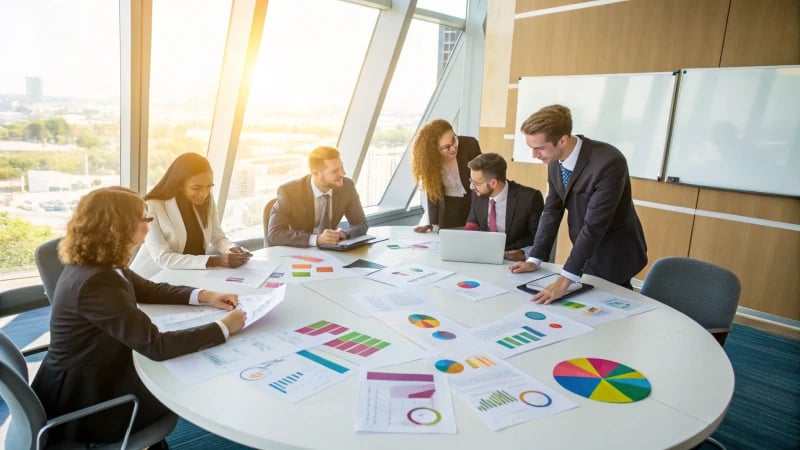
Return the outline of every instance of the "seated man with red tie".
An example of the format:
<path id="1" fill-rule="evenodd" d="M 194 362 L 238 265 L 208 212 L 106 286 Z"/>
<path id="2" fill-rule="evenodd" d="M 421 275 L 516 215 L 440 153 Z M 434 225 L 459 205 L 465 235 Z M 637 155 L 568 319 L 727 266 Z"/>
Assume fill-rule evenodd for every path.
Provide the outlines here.
<path id="1" fill-rule="evenodd" d="M 368 227 L 361 203 L 353 181 L 346 177 L 339 151 L 332 147 L 322 146 L 314 149 L 309 156 L 309 164 L 310 174 L 280 186 L 277 193 L 277 199 L 271 211 L 267 235 L 269 246 L 283 246 L 306 247 L 322 245 L 335 245 L 341 240 L 357 237 L 365 234 Z M 350 226 L 346 229 L 337 227 L 344 215 Z"/>
<path id="2" fill-rule="evenodd" d="M 471 160 L 468 164 L 470 171 L 470 184 L 473 194 L 470 212 L 464 230 L 506 232 L 506 243 L 504 259 L 514 261 L 524 261 L 533 242 L 544 205 L 543 194 L 537 190 L 506 179 L 507 162 L 498 153 L 484 153 Z"/>

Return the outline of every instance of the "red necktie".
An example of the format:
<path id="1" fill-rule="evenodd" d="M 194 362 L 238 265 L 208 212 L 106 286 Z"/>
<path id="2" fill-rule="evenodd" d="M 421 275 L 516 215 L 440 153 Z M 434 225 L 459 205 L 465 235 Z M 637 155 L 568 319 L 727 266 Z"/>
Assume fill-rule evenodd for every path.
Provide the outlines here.
<path id="1" fill-rule="evenodd" d="M 488 221 L 489 219 L 489 232 L 496 232 L 497 230 L 496 210 L 495 205 L 495 200 L 490 198 L 489 216 Z"/>

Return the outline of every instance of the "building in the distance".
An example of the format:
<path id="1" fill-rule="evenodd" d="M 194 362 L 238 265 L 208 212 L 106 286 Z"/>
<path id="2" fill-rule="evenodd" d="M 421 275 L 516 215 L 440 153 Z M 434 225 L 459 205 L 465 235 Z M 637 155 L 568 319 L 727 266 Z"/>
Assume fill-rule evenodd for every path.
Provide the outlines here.
<path id="1" fill-rule="evenodd" d="M 26 77 L 26 100 L 32 103 L 41 101 L 43 97 L 43 81 L 41 77 Z"/>

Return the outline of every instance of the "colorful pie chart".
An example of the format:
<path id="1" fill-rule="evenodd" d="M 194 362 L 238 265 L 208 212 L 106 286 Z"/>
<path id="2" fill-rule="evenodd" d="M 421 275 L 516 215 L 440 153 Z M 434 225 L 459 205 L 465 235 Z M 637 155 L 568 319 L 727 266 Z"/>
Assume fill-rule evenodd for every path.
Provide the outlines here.
<path id="1" fill-rule="evenodd" d="M 409 322 L 414 325 L 418 327 L 425 328 L 434 328 L 439 327 L 440 323 L 438 320 L 433 317 L 427 315 L 421 314 L 412 314 L 408 316 Z"/>
<path id="2" fill-rule="evenodd" d="M 433 337 L 440 340 L 451 340 L 456 338 L 456 336 L 454 333 L 446 331 L 436 331 L 432 333 Z"/>
<path id="3" fill-rule="evenodd" d="M 632 368 L 617 362 L 599 358 L 575 358 L 560 362 L 553 370 L 553 375 L 556 381 L 567 390 L 583 397 L 598 401 L 614 403 L 629 403 L 638 401 L 647 397 L 651 391 L 651 385 L 643 374 Z"/>
<path id="4" fill-rule="evenodd" d="M 444 359 L 436 361 L 435 365 L 436 369 L 442 372 L 447 373 L 453 374 L 460 373 L 464 370 L 464 366 L 459 362 L 451 360 Z"/>
<path id="5" fill-rule="evenodd" d="M 475 281 L 466 280 L 464 281 L 459 281 L 457 284 L 458 287 L 466 289 L 472 289 L 480 286 L 480 283 L 479 283 Z"/>

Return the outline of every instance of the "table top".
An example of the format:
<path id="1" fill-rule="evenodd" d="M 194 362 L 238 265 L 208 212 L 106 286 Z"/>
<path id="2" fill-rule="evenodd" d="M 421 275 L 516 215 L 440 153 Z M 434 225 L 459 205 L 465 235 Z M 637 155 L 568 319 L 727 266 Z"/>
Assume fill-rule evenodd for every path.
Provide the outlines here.
<path id="1" fill-rule="evenodd" d="M 451 435 L 415 434 L 371 434 L 354 432 L 358 379 L 355 375 L 294 405 L 265 393 L 259 395 L 243 383 L 231 383 L 223 376 L 189 385 L 181 382 L 162 364 L 134 353 L 134 362 L 140 378 L 156 397 L 177 414 L 214 433 L 255 448 L 286 449 L 430 449 L 543 448 L 552 449 L 597 448 L 633 449 L 656 448 L 691 448 L 713 432 L 721 422 L 733 394 L 734 376 L 730 361 L 715 339 L 695 322 L 679 312 L 632 291 L 588 275 L 583 280 L 614 296 L 657 305 L 652 311 L 606 323 L 585 334 L 523 353 L 506 361 L 577 403 L 577 408 L 494 432 L 463 402 L 454 396 L 452 401 L 459 433 Z M 389 249 L 385 244 L 404 239 L 422 238 L 409 227 L 371 227 L 370 234 L 391 239 L 345 253 L 327 252 L 346 264 L 360 257 L 386 265 L 413 262 L 443 268 L 508 288 L 508 293 L 478 303 L 428 287 L 430 294 L 442 314 L 470 328 L 499 318 L 525 304 L 530 297 L 513 289 L 520 281 L 511 276 L 506 265 L 489 265 L 440 261 L 436 250 Z M 371 328 L 380 327 L 387 339 L 407 339 L 370 315 L 350 293 L 382 291 L 392 287 L 366 278 L 342 278 L 288 285 L 284 302 L 251 328 L 269 329 L 290 326 L 302 320 L 320 318 Z M 593 356 L 618 361 L 645 374 L 653 387 L 650 395 L 639 402 L 624 404 L 604 403 L 583 398 L 563 389 L 552 377 L 553 367 L 564 359 Z M 163 270 L 153 280 L 243 294 L 264 292 L 203 277 L 203 270 Z M 256 258 L 273 259 L 299 251 L 289 247 L 272 247 L 256 251 Z M 431 371 L 422 359 L 392 367 L 393 371 Z M 151 315 L 166 311 L 163 306 L 142 305 Z M 545 264 L 546 268 L 557 271 L 559 266 Z"/>

